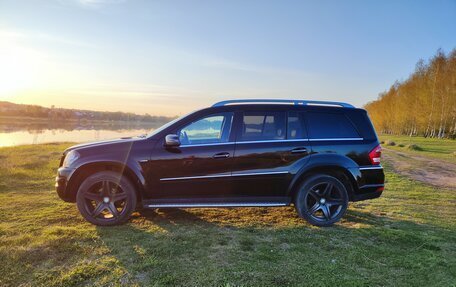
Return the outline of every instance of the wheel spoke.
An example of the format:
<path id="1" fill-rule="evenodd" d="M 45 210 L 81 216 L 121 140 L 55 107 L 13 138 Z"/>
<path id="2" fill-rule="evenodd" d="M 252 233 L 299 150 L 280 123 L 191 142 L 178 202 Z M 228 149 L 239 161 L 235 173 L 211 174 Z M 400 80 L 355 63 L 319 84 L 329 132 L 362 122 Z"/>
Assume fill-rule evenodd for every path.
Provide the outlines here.
<path id="1" fill-rule="evenodd" d="M 318 202 L 314 204 L 308 211 L 309 214 L 313 214 L 321 208 L 321 206 Z"/>
<path id="2" fill-rule="evenodd" d="M 330 208 L 326 205 L 322 205 L 322 207 L 321 208 L 324 215 L 327 220 L 329 220 L 331 217 L 331 213 Z"/>
<path id="3" fill-rule="evenodd" d="M 327 184 L 322 194 L 324 196 L 329 196 L 333 187 L 333 184 L 331 183 L 327 183 Z"/>
<path id="4" fill-rule="evenodd" d="M 123 193 L 118 193 L 112 196 L 112 201 L 115 202 L 122 200 L 127 198 L 127 194 L 122 192 Z"/>
<path id="5" fill-rule="evenodd" d="M 312 189 L 312 190 L 309 191 L 309 195 L 313 197 L 316 201 L 319 201 L 320 199 L 319 194 L 318 196 L 317 192 Z"/>
<path id="6" fill-rule="evenodd" d="M 339 199 L 329 199 L 331 200 L 327 200 L 326 203 L 329 206 L 338 206 L 343 204 L 343 201 Z"/>
<path id="7" fill-rule="evenodd" d="M 113 202 L 110 202 L 107 207 L 108 209 L 114 217 L 118 217 L 119 215 L 119 213 Z"/>
<path id="8" fill-rule="evenodd" d="M 102 200 L 101 196 L 98 194 L 90 192 L 86 192 L 83 194 L 84 198 L 98 202 L 101 202 Z"/>
<path id="9" fill-rule="evenodd" d="M 102 192 L 103 196 L 109 196 L 110 192 L 110 182 L 108 181 L 103 181 L 102 184 Z"/>
<path id="10" fill-rule="evenodd" d="M 102 213 L 100 212 L 103 212 L 107 207 L 105 203 L 102 202 L 98 204 L 92 213 L 92 216 L 96 217 Z"/>

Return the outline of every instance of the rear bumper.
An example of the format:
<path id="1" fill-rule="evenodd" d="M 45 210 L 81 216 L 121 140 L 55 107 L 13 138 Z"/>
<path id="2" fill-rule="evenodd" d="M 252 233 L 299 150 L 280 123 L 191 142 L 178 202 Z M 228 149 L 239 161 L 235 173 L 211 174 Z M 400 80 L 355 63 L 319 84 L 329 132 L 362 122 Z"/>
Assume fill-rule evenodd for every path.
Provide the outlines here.
<path id="1" fill-rule="evenodd" d="M 70 194 L 69 194 L 67 186 L 70 178 L 74 171 L 74 169 L 62 167 L 58 169 L 56 178 L 55 179 L 55 188 L 58 195 L 62 200 L 69 202 L 74 202 L 74 195 Z"/>
<path id="2" fill-rule="evenodd" d="M 355 177 L 357 184 L 357 189 L 351 197 L 351 201 L 358 201 L 376 198 L 380 197 L 384 190 L 384 182 L 385 178 L 383 168 L 381 165 L 375 166 L 363 166 L 355 168 L 349 169 Z"/>
<path id="3" fill-rule="evenodd" d="M 383 192 L 384 191 L 373 191 L 375 192 L 371 192 L 361 193 L 353 195 L 352 201 L 360 201 L 372 199 L 380 197 Z"/>

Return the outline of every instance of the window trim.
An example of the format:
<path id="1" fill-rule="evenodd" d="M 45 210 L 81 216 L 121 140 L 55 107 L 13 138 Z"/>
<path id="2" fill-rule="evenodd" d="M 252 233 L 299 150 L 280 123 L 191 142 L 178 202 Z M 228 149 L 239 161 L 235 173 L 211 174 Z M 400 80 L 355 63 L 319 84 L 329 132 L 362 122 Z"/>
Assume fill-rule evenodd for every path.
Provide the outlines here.
<path id="1" fill-rule="evenodd" d="M 283 110 L 275 111 L 267 109 L 263 110 L 244 110 L 210 113 L 204 115 L 191 122 L 192 123 L 200 119 L 214 115 L 230 113 L 234 116 L 231 124 L 229 138 L 229 142 L 219 143 L 195 144 L 179 146 L 182 148 L 193 147 L 216 146 L 244 144 L 280 143 L 301 142 L 333 141 L 363 141 L 364 137 L 346 138 L 309 138 L 309 123 L 307 113 L 310 111 L 304 110 Z M 286 139 L 261 140 L 239 141 L 239 137 L 242 131 L 243 114 L 247 112 L 284 112 L 286 115 Z M 306 132 L 306 138 L 296 139 L 288 139 L 288 118 L 289 112 L 294 112 L 303 113 Z M 347 118 L 359 134 L 359 132 L 356 127 L 350 119 L 345 113 L 337 112 L 329 112 L 332 114 L 342 114 Z M 175 130 L 175 133 L 191 123 L 187 122 Z M 329 113 L 327 112 L 312 111 L 312 112 L 323 113 Z"/>
<path id="2" fill-rule="evenodd" d="M 184 148 L 187 147 L 208 146 L 226 145 L 241 144 L 247 144 L 268 143 L 273 143 L 294 142 L 303 142 L 324 141 L 362 141 L 365 139 L 363 138 L 325 138 L 312 139 L 306 138 L 304 139 L 294 139 L 272 140 L 250 141 L 231 141 L 223 143 L 216 143 L 200 144 L 188 145 L 180 146 Z"/>

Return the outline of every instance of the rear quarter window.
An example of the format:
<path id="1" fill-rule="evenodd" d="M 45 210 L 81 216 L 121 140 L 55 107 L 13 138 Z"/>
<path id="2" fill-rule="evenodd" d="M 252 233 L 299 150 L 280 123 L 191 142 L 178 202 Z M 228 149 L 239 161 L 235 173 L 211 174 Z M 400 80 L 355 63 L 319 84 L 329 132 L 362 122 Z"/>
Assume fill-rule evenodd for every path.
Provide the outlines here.
<path id="1" fill-rule="evenodd" d="M 362 137 L 367 140 L 377 140 L 377 136 L 374 128 L 368 115 L 366 111 L 361 109 L 347 109 L 345 112 L 346 116 L 351 120 L 356 127 L 361 136 Z"/>
<path id="2" fill-rule="evenodd" d="M 353 125 L 351 121 L 342 113 L 330 113 L 308 112 L 307 115 L 308 131 L 310 139 L 345 138 L 359 138 L 360 136 L 356 129 Z"/>

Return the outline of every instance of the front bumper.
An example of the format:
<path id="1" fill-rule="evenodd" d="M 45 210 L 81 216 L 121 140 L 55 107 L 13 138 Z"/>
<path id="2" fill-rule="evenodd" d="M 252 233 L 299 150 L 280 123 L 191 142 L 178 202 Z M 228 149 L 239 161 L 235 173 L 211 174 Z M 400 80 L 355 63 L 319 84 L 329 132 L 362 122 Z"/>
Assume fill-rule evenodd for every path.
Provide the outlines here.
<path id="1" fill-rule="evenodd" d="M 57 175 L 55 179 L 55 188 L 57 193 L 62 200 L 69 202 L 74 202 L 75 198 L 74 194 L 70 193 L 68 188 L 68 184 L 69 180 L 75 169 L 69 168 L 60 167 L 57 172 Z"/>

